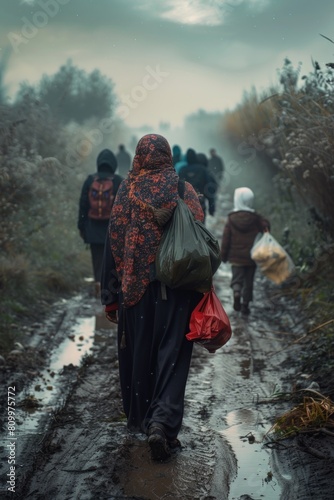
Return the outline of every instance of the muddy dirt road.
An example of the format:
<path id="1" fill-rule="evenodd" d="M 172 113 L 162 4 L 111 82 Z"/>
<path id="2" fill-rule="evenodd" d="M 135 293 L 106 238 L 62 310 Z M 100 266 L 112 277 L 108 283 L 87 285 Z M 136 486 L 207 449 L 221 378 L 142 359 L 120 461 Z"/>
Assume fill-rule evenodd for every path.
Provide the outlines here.
<path id="1" fill-rule="evenodd" d="M 301 355 L 299 343 L 291 347 L 291 342 L 302 335 L 303 327 L 295 306 L 273 295 L 276 290 L 257 277 L 255 299 L 251 314 L 247 319 L 232 310 L 231 292 L 229 288 L 230 272 L 228 265 L 222 265 L 215 278 L 216 290 L 231 320 L 233 335 L 228 344 L 213 355 L 196 345 L 186 395 L 185 417 L 180 435 L 182 451 L 166 463 L 155 463 L 151 461 L 148 447 L 144 437 L 127 433 L 119 392 L 115 327 L 105 320 L 101 305 L 86 294 L 58 303 L 55 315 L 48 323 L 36 326 L 27 332 L 26 347 L 17 349 L 4 372 L 7 385 L 17 387 L 15 435 L 10 438 L 5 429 L 2 449 L 1 498 L 79 500 L 102 499 L 188 500 L 261 500 L 329 500 L 334 498 L 333 451 L 333 437 L 310 437 L 307 448 L 298 445 L 298 441 L 286 441 L 279 447 L 269 447 L 264 437 L 272 425 L 275 416 L 289 408 L 289 403 L 264 402 L 276 392 L 291 389 L 297 379 L 312 383 L 312 374 L 297 374 L 294 362 Z M 9 470 L 8 459 L 10 450 L 7 443 L 15 443 L 15 493 L 8 491 Z M 43 359 L 45 363 L 42 370 L 37 367 Z M 308 452 L 317 449 L 318 457 Z M 28 366 L 27 358 L 33 358 Z"/>

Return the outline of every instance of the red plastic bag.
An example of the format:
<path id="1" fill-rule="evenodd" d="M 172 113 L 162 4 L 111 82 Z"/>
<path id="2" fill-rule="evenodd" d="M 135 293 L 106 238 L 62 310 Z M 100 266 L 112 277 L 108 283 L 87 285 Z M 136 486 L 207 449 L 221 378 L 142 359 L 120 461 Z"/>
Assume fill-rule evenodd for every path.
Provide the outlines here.
<path id="1" fill-rule="evenodd" d="M 191 314 L 189 327 L 190 331 L 186 336 L 187 340 L 192 340 L 198 343 L 212 353 L 227 343 L 227 342 L 231 337 L 232 333 L 229 319 L 223 307 L 214 290 L 212 288 L 210 292 L 205 293 L 203 297 Z"/>

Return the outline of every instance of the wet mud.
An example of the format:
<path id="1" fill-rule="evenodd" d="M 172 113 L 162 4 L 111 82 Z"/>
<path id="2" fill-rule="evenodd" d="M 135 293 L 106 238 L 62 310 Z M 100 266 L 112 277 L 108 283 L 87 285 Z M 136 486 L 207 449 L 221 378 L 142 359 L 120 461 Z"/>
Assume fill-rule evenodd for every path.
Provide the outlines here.
<path id="1" fill-rule="evenodd" d="M 286 401 L 266 402 L 277 391 L 290 391 L 298 378 L 298 363 L 301 347 L 292 341 L 301 336 L 302 326 L 296 305 L 273 297 L 271 288 L 257 276 L 254 304 L 249 318 L 233 312 L 230 287 L 230 269 L 223 264 L 215 276 L 215 288 L 231 320 L 233 335 L 227 345 L 212 355 L 195 344 L 192 364 L 186 391 L 184 420 L 180 435 L 182 450 L 165 463 L 152 462 L 145 436 L 130 434 L 127 430 L 120 397 L 115 327 L 107 321 L 97 300 L 85 295 L 60 304 L 54 318 L 29 333 L 24 351 L 17 355 L 15 363 L 2 372 L 3 383 L 18 385 L 16 416 L 16 496 L 5 488 L 8 470 L 5 445 L 1 449 L 1 498 L 35 499 L 62 499 L 223 500 L 312 500 L 331 500 L 334 489 L 333 461 L 334 439 L 329 436 L 309 436 L 268 444 L 267 434 L 276 416 L 285 412 L 290 406 Z"/>

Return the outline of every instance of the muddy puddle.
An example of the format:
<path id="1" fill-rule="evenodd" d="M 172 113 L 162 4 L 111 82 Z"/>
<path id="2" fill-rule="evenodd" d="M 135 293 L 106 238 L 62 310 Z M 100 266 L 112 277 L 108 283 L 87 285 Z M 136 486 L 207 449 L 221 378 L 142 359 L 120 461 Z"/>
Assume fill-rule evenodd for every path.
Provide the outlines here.
<path id="1" fill-rule="evenodd" d="M 69 331 L 68 335 L 52 353 L 46 369 L 42 370 L 32 383 L 26 389 L 26 395 L 22 401 L 23 409 L 18 413 L 18 417 L 21 421 L 20 430 L 21 435 L 27 433 L 31 433 L 38 430 L 39 422 L 44 415 L 53 412 L 57 406 L 61 406 L 62 402 L 66 397 L 67 393 L 66 387 L 64 387 L 64 371 L 69 371 L 71 368 L 79 366 L 84 356 L 90 353 L 94 343 L 96 340 L 94 334 L 96 320 L 93 316 L 86 318 L 78 318 L 77 322 Z"/>
<path id="2" fill-rule="evenodd" d="M 77 369 L 81 364 L 85 356 L 93 355 L 95 351 L 100 349 L 99 344 L 104 342 L 106 334 L 110 328 L 110 324 L 106 319 L 99 304 L 93 300 L 85 310 L 86 317 L 73 317 L 72 310 L 77 304 L 81 297 L 74 299 L 73 303 L 65 301 L 68 317 L 63 321 L 56 335 L 56 342 L 50 346 L 50 352 L 44 369 L 36 371 L 36 375 L 31 383 L 27 384 L 24 390 L 17 399 L 16 412 L 16 434 L 17 438 L 16 457 L 18 465 L 23 468 L 26 460 L 26 450 L 31 446 L 31 442 L 39 436 L 43 437 L 46 431 L 58 410 L 63 407 L 73 384 L 77 377 Z M 47 328 L 42 330 L 42 338 L 37 337 L 32 340 L 32 345 L 37 346 L 39 341 L 42 345 L 47 343 L 46 337 L 48 333 Z"/>
<path id="3" fill-rule="evenodd" d="M 259 423 L 258 419 L 259 415 L 251 410 L 241 409 L 242 410 L 230 412 L 226 417 L 228 429 L 222 432 L 222 436 L 230 445 L 237 460 L 238 466 L 237 477 L 231 482 L 229 498 L 232 500 L 237 500 L 243 495 L 247 494 L 253 498 L 267 498 L 273 500 L 279 500 L 281 497 L 281 488 L 277 480 L 274 476 L 270 462 L 270 452 L 264 449 L 262 440 L 265 434 L 264 429 L 259 430 Z"/>
<path id="4" fill-rule="evenodd" d="M 26 396 L 33 396 L 39 402 L 37 407 L 19 411 L 21 445 L 28 447 L 34 435 L 43 440 L 45 429 L 55 424 L 55 413 L 70 401 L 73 411 L 66 408 L 72 420 L 72 413 L 90 410 L 93 420 L 98 417 L 102 402 L 91 399 L 105 386 L 103 430 L 94 422 L 94 428 L 84 419 L 79 435 L 76 422 L 71 432 L 76 439 L 73 443 L 67 427 L 59 429 L 57 424 L 50 442 L 58 451 L 47 458 L 44 468 L 33 478 L 30 492 L 43 487 L 44 480 L 54 487 L 55 498 L 66 498 L 70 487 L 60 484 L 69 480 L 75 495 L 69 498 L 94 498 L 96 493 L 86 492 L 84 497 L 81 489 L 97 479 L 93 469 L 103 469 L 105 460 L 114 460 L 112 467 L 114 484 L 110 484 L 103 494 L 120 495 L 125 498 L 189 500 L 209 498 L 236 500 L 247 494 L 250 498 L 280 499 L 281 488 L 270 463 L 270 451 L 263 446 L 262 438 L 270 427 L 269 418 L 272 414 L 272 408 L 258 408 L 255 403 L 259 395 L 269 395 L 276 382 L 277 374 L 275 370 L 273 378 L 267 373 L 265 363 L 259 363 L 259 356 L 267 356 L 262 347 L 258 354 L 253 332 L 260 326 L 257 319 L 244 320 L 232 312 L 230 295 L 226 282 L 230 279 L 228 269 L 223 266 L 216 277 L 216 290 L 230 317 L 234 334 L 228 345 L 213 355 L 196 345 L 185 397 L 185 415 L 181 434 L 182 452 L 173 457 L 168 463 L 158 464 L 152 462 L 146 441 L 143 437 L 128 435 L 124 422 L 110 419 L 112 400 L 109 387 L 117 387 L 118 379 L 117 364 L 110 375 L 110 361 L 103 372 L 102 356 L 108 356 L 107 342 L 110 337 L 110 324 L 105 318 L 100 306 L 92 299 L 87 305 L 84 318 L 72 313 L 62 322 L 60 340 L 51 353 L 47 366 L 26 390 Z M 85 377 L 72 394 L 73 379 L 77 379 L 77 369 L 87 355 L 95 356 L 98 367 L 90 367 L 95 376 Z M 106 444 L 112 442 L 114 456 L 103 459 Z M 79 470 L 88 470 L 81 478 L 83 484 L 75 477 Z M 76 451 L 87 449 L 87 438 L 92 448 L 89 453 Z M 266 343 L 267 351 L 277 349 L 276 345 Z M 67 472 L 54 475 L 54 467 Z M 107 472 L 101 471 L 101 482 Z M 26 460 L 26 454 L 22 453 L 22 461 Z M 262 366 L 261 371 L 253 369 Z M 68 448 L 63 444 L 68 440 Z"/>
<path id="5" fill-rule="evenodd" d="M 130 498 L 137 496 L 144 499 L 198 499 L 215 498 L 220 500 L 259 499 L 277 500 L 282 498 L 281 478 L 271 461 L 271 452 L 265 445 L 264 437 L 272 425 L 273 409 L 271 405 L 258 405 L 256 401 L 270 396 L 280 382 L 278 369 L 287 354 L 283 352 L 277 355 L 274 362 L 269 361 L 269 356 L 281 349 L 281 339 L 275 336 L 268 341 L 261 330 L 266 330 L 266 322 L 256 317 L 244 319 L 232 310 L 230 292 L 227 286 L 230 276 L 227 266 L 222 266 L 216 279 L 216 290 L 230 317 L 234 335 L 227 345 L 213 355 L 196 345 L 194 349 L 193 360 L 186 390 L 184 419 L 180 439 L 182 443 L 182 453 L 173 458 L 172 463 L 152 465 L 146 443 L 132 438 L 128 444 L 128 458 L 119 477 L 122 490 Z M 284 411 L 281 405 L 273 410 Z"/>
<path id="6" fill-rule="evenodd" d="M 229 316 L 234 334 L 229 343 L 212 358 L 213 369 L 212 384 L 212 392 L 214 400 L 210 413 L 210 427 L 217 432 L 216 443 L 223 442 L 224 449 L 229 451 L 231 464 L 228 473 L 228 492 L 224 492 L 222 498 L 233 500 L 244 498 L 277 500 L 281 498 L 282 487 L 271 462 L 271 453 L 265 445 L 265 437 L 272 425 L 273 412 L 283 411 L 283 404 L 278 409 L 268 405 L 258 405 L 257 401 L 271 395 L 280 382 L 279 367 L 287 355 L 283 350 L 272 360 L 272 354 L 281 351 L 282 347 L 280 336 L 269 338 L 261 332 L 269 328 L 258 310 L 249 317 L 243 317 L 232 309 L 230 288 L 226 286 L 230 280 L 229 269 L 223 265 L 219 270 L 216 280 L 216 290 Z M 218 499 L 224 490 L 219 477 L 219 473 L 216 469 L 211 492 Z"/>
<path id="7" fill-rule="evenodd" d="M 295 457 L 289 451 L 284 456 L 266 446 L 266 435 L 273 423 L 274 417 L 287 410 L 287 403 L 280 402 L 273 405 L 264 401 L 282 386 L 282 376 L 294 378 L 293 369 L 284 364 L 292 351 L 284 349 L 285 337 L 276 333 L 293 327 L 293 311 L 289 314 L 261 296 L 261 282 L 257 283 L 257 303 L 248 319 L 233 311 L 229 285 L 230 275 L 228 266 L 222 265 L 218 272 L 215 281 L 216 290 L 231 320 L 233 335 L 228 344 L 213 355 L 195 345 L 185 398 L 185 411 L 183 425 L 179 436 L 183 450 L 166 463 L 152 463 L 145 436 L 128 434 L 122 409 L 118 381 L 118 366 L 116 346 L 116 329 L 105 318 L 101 307 L 94 298 L 86 298 L 84 309 L 81 298 L 66 303 L 66 313 L 57 333 L 58 340 L 53 346 L 46 368 L 38 374 L 25 392 L 25 396 L 32 395 L 41 404 L 36 408 L 18 411 L 19 428 L 19 456 L 20 498 L 33 498 L 37 500 L 46 498 L 92 500 L 96 498 L 107 499 L 170 500 L 328 500 L 332 498 L 328 491 L 315 497 L 313 489 L 298 497 L 307 479 L 300 473 L 305 463 L 305 456 Z M 308 468 L 320 478 L 319 463 Z"/>

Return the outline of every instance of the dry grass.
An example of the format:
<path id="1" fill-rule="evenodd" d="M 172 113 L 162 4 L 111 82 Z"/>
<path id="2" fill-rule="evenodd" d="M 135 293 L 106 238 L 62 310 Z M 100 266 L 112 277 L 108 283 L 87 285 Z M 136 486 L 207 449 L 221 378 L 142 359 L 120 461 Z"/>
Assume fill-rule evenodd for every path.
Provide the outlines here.
<path id="1" fill-rule="evenodd" d="M 241 140 L 247 139 L 250 146 L 254 145 L 252 138 L 256 137 L 260 145 L 263 139 L 269 132 L 275 120 L 275 115 L 276 111 L 272 101 L 263 99 L 263 96 L 259 96 L 254 88 L 253 88 L 251 92 L 245 94 L 242 103 L 234 110 L 226 114 L 225 131 L 230 139 L 234 142 L 238 143 Z M 276 93 L 273 89 L 268 93 Z M 260 146 L 260 150 L 264 148 Z"/>
<path id="2" fill-rule="evenodd" d="M 292 437 L 300 433 L 320 431 L 318 429 L 326 429 L 330 431 L 334 429 L 334 402 L 329 398 L 324 396 L 317 392 L 315 397 L 304 397 L 303 401 L 295 407 L 277 418 L 276 422 L 268 432 L 268 434 L 272 432 L 281 439 Z"/>

